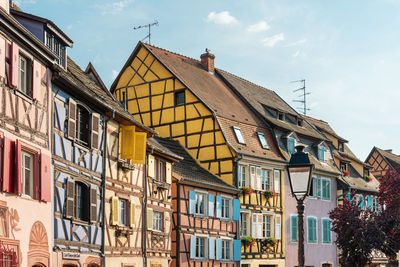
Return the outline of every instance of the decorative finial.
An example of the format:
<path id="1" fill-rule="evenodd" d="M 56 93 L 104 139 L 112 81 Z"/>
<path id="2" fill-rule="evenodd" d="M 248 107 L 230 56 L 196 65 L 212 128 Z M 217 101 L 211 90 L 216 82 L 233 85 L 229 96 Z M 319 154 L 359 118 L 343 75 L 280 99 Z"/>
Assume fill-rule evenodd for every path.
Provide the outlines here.
<path id="1" fill-rule="evenodd" d="M 210 53 L 210 49 L 206 48 L 205 51 L 206 53 Z"/>

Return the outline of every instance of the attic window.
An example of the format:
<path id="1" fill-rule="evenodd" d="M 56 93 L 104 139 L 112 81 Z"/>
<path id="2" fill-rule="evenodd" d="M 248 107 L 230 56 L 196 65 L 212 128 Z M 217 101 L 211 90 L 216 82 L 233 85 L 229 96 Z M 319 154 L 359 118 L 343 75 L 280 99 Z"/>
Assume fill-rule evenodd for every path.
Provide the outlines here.
<path id="1" fill-rule="evenodd" d="M 340 162 L 340 167 L 341 171 L 347 171 L 348 169 L 348 164 L 344 162 Z"/>
<path id="2" fill-rule="evenodd" d="M 299 118 L 297 120 L 297 125 L 301 127 L 303 126 L 303 120 Z"/>
<path id="3" fill-rule="evenodd" d="M 261 144 L 262 148 L 267 149 L 269 149 L 270 148 L 266 139 L 264 133 L 260 132 L 257 132 L 258 137 Z"/>
<path id="4" fill-rule="evenodd" d="M 184 105 L 185 103 L 185 91 L 178 91 L 174 93 L 175 105 L 175 106 Z"/>
<path id="5" fill-rule="evenodd" d="M 291 137 L 290 136 L 287 140 L 287 149 L 289 154 L 294 154 L 295 152 L 295 140 L 296 142 L 295 138 Z"/>
<path id="6" fill-rule="evenodd" d="M 235 126 L 233 126 L 233 128 L 236 138 L 238 142 L 238 143 L 242 144 L 246 144 L 245 140 L 243 136 L 240 128 Z"/>
<path id="7" fill-rule="evenodd" d="M 284 114 L 280 112 L 278 114 L 278 119 L 284 121 Z"/>
<path id="8" fill-rule="evenodd" d="M 339 141 L 338 144 L 338 149 L 340 152 L 344 152 L 344 143 Z"/>
<path id="9" fill-rule="evenodd" d="M 318 159 L 323 162 L 325 162 L 326 161 L 325 156 L 325 152 L 327 151 L 326 147 L 322 146 L 318 146 Z"/>

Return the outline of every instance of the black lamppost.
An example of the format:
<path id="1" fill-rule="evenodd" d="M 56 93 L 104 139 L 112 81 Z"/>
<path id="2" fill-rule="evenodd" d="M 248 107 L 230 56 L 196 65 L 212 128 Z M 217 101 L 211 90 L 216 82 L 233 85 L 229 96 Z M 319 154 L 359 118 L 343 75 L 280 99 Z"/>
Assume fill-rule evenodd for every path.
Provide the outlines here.
<path id="1" fill-rule="evenodd" d="M 296 198 L 297 202 L 298 218 L 298 267 L 304 267 L 305 262 L 304 253 L 304 199 L 308 196 L 310 189 L 312 172 L 314 165 L 310 163 L 309 158 L 307 154 L 303 152 L 304 146 L 300 145 L 295 147 L 297 152 L 292 155 L 287 168 L 288 173 L 289 177 L 290 186 L 292 195 Z"/>

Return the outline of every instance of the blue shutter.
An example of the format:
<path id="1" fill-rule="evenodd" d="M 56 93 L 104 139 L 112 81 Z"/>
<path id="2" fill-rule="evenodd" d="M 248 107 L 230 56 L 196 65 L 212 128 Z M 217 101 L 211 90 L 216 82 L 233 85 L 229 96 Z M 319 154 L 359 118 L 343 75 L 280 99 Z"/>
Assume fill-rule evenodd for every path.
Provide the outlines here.
<path id="1" fill-rule="evenodd" d="M 368 196 L 367 199 L 367 206 L 369 210 L 372 210 L 373 206 L 372 199 L 373 201 L 372 196 Z"/>
<path id="2" fill-rule="evenodd" d="M 348 198 L 350 202 L 352 202 L 351 193 L 348 193 Z"/>
<path id="3" fill-rule="evenodd" d="M 327 200 L 330 200 L 331 198 L 331 181 L 329 178 L 328 182 L 327 191 Z"/>
<path id="4" fill-rule="evenodd" d="M 208 241 L 208 245 L 209 259 L 215 259 L 215 238 L 209 238 Z"/>
<path id="5" fill-rule="evenodd" d="M 192 259 L 196 257 L 196 238 L 193 234 L 190 238 L 190 258 L 192 258 Z"/>
<path id="6" fill-rule="evenodd" d="M 195 214 L 196 195 L 195 191 L 189 191 L 189 214 Z"/>
<path id="7" fill-rule="evenodd" d="M 308 238 L 308 242 L 312 242 L 313 243 L 317 241 L 316 232 L 316 219 L 311 217 L 308 217 L 307 220 L 307 226 Z"/>
<path id="8" fill-rule="evenodd" d="M 318 158 L 320 161 L 324 161 L 324 157 L 325 149 L 324 147 L 319 147 L 318 150 Z"/>
<path id="9" fill-rule="evenodd" d="M 291 240 L 294 241 L 298 241 L 298 218 L 296 214 L 295 216 L 291 216 Z"/>
<path id="10" fill-rule="evenodd" d="M 216 260 L 221 260 L 222 256 L 222 239 L 216 239 Z"/>
<path id="11" fill-rule="evenodd" d="M 238 199 L 233 199 L 233 220 L 240 220 L 240 200 Z"/>
<path id="12" fill-rule="evenodd" d="M 314 179 L 316 180 L 316 194 L 317 198 L 321 198 L 321 192 L 322 194 L 321 189 L 321 179 L 319 178 Z"/>
<path id="13" fill-rule="evenodd" d="M 213 194 L 209 194 L 208 197 L 208 216 L 213 217 L 214 215 L 214 196 Z"/>
<path id="14" fill-rule="evenodd" d="M 234 240 L 234 261 L 240 261 L 241 259 L 241 240 Z"/>
<path id="15" fill-rule="evenodd" d="M 295 139 L 291 137 L 289 138 L 288 139 L 288 151 L 290 154 L 295 153 Z"/>
<path id="16" fill-rule="evenodd" d="M 363 211 L 365 208 L 364 201 L 364 197 L 362 194 L 360 197 L 360 207 Z"/>
<path id="17" fill-rule="evenodd" d="M 217 218 L 221 218 L 222 214 L 222 200 L 221 196 L 216 196 L 216 216 Z"/>

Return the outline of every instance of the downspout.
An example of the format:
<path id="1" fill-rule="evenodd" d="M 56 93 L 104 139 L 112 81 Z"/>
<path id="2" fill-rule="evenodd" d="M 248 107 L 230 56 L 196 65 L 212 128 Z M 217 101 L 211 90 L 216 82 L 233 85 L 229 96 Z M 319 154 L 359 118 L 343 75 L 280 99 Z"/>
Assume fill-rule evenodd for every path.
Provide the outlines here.
<path id="1" fill-rule="evenodd" d="M 176 265 L 178 267 L 180 267 L 180 226 L 181 228 L 180 219 L 180 207 L 181 209 L 180 200 L 180 188 L 181 186 L 179 181 L 177 181 L 177 197 L 176 195 L 177 203 L 177 227 L 176 232 L 177 230 L 176 241 L 177 242 Z"/>
<path id="2" fill-rule="evenodd" d="M 112 111 L 112 116 L 105 121 L 104 132 L 104 140 L 103 153 L 103 157 L 102 184 L 102 234 L 102 238 L 101 249 L 103 265 L 101 266 L 106 267 L 105 250 L 105 225 L 106 221 L 105 214 L 105 201 L 106 194 L 105 196 L 106 186 L 106 174 L 107 144 L 107 140 L 108 122 L 113 119 L 114 119 L 115 111 Z"/>
<path id="3" fill-rule="evenodd" d="M 148 156 L 146 155 L 144 170 L 143 178 L 144 178 L 143 184 L 144 186 L 144 196 L 143 215 L 143 235 L 142 239 L 143 255 L 143 267 L 147 267 L 147 181 L 148 179 L 147 174 L 148 160 Z M 151 150 L 150 154 L 152 154 L 154 149 L 155 148 L 151 148 Z"/>

